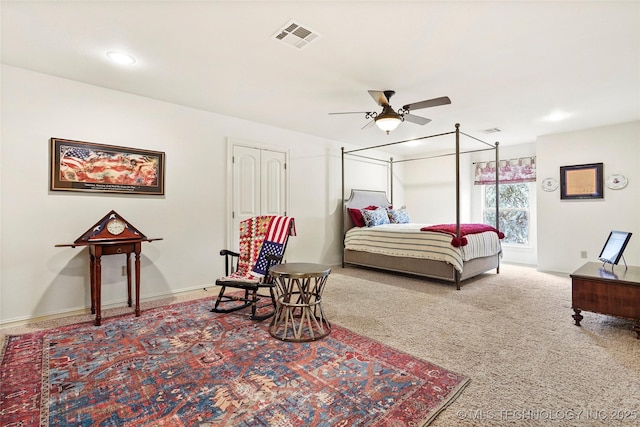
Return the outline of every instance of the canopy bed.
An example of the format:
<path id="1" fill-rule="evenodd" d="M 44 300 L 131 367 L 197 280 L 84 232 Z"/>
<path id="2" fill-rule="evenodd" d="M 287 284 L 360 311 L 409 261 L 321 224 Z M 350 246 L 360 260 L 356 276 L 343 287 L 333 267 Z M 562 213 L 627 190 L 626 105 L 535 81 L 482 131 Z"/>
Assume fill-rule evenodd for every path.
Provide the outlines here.
<path id="1" fill-rule="evenodd" d="M 347 264 L 417 275 L 456 283 L 458 291 L 462 281 L 494 269 L 499 273 L 501 251 L 500 238 L 505 237 L 499 230 L 499 224 L 494 227 L 481 224 L 460 224 L 460 154 L 480 151 L 495 150 L 496 165 L 499 161 L 498 143 L 490 144 L 461 132 L 457 123 L 453 132 L 428 136 L 419 139 L 455 134 L 455 152 L 445 155 L 455 155 L 456 173 L 456 223 L 429 227 L 424 224 L 413 224 L 403 220 L 402 209 L 393 209 L 393 158 L 386 160 L 365 156 L 359 153 L 409 141 L 401 141 L 383 145 L 346 151 L 342 147 L 343 236 L 344 240 L 343 267 Z M 386 163 L 391 177 L 389 187 L 390 201 L 387 197 L 387 191 L 352 189 L 348 199 L 344 199 L 345 189 L 345 157 L 348 155 Z M 460 134 L 491 147 L 460 152 Z M 421 160 L 443 155 L 399 160 L 394 163 Z M 498 207 L 499 201 L 496 196 L 496 222 L 499 217 Z M 499 179 L 496 167 L 496 186 Z M 385 221 L 385 214 L 391 220 Z"/>

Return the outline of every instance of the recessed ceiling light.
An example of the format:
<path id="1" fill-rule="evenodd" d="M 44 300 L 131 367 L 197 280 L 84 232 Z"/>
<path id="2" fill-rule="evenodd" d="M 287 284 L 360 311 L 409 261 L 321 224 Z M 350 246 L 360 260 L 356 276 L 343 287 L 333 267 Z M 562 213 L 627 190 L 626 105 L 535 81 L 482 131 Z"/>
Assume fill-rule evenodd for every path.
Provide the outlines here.
<path id="1" fill-rule="evenodd" d="M 130 65 L 135 63 L 136 62 L 135 58 L 125 53 L 116 51 L 110 51 L 105 54 L 110 58 L 110 59 L 120 64 L 125 65 Z"/>
<path id="2" fill-rule="evenodd" d="M 563 111 L 555 111 L 544 117 L 543 118 L 544 121 L 553 122 L 561 121 L 571 116 L 571 114 Z"/>
<path id="3" fill-rule="evenodd" d="M 416 147 L 421 145 L 423 141 L 419 140 L 407 140 L 404 144 L 405 146 L 412 147 Z"/>

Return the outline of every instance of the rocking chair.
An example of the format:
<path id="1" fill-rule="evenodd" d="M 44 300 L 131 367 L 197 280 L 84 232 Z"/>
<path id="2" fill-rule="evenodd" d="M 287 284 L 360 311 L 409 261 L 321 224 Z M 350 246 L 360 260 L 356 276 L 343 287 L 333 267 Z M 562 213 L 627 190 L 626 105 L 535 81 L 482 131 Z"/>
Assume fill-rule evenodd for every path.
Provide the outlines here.
<path id="1" fill-rule="evenodd" d="M 216 284 L 221 288 L 212 311 L 218 313 L 228 313 L 251 307 L 250 319 L 261 321 L 270 317 L 274 314 L 276 307 L 276 298 L 274 292 L 274 283 L 269 273 L 270 268 L 282 262 L 289 236 L 296 236 L 294 218 L 281 216 L 258 216 L 240 222 L 240 253 L 225 249 L 220 251 L 220 255 L 225 257 L 225 276 L 216 280 Z M 273 308 L 265 313 L 258 313 L 259 309 L 263 309 L 270 306 Z M 263 298 L 267 301 L 259 304 Z M 239 293 L 238 289 L 244 291 Z"/>

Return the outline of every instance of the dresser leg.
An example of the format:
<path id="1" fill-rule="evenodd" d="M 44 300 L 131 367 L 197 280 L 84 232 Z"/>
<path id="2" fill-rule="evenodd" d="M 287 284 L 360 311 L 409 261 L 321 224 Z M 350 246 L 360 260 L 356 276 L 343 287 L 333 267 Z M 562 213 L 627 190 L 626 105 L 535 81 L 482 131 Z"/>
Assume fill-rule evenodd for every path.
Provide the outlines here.
<path id="1" fill-rule="evenodd" d="M 584 317 L 580 314 L 582 310 L 575 308 L 573 309 L 575 313 L 572 316 L 575 321 L 575 325 L 577 326 L 581 326 L 580 323 L 583 318 Z"/>
<path id="2" fill-rule="evenodd" d="M 633 329 L 636 333 L 637 334 L 636 338 L 639 339 L 640 339 L 640 321 L 639 321 L 634 324 Z"/>

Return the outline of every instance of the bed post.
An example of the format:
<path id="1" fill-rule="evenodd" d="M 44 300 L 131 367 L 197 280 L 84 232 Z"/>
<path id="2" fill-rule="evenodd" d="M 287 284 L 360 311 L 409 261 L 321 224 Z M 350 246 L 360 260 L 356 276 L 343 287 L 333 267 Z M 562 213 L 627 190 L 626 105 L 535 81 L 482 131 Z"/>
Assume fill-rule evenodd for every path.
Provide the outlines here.
<path id="1" fill-rule="evenodd" d="M 392 206 L 394 205 L 393 192 L 393 157 L 390 157 L 389 166 L 390 164 L 390 201 Z"/>
<path id="2" fill-rule="evenodd" d="M 460 174 L 460 132 L 459 130 L 460 124 L 456 122 L 455 126 L 456 146 L 455 158 L 456 168 L 456 237 L 460 242 Z M 460 291 L 460 272 L 456 270 L 455 273 L 455 277 L 456 289 Z"/>
<path id="3" fill-rule="evenodd" d="M 456 147 L 455 157 L 456 167 L 456 236 L 459 241 L 460 239 L 460 176 L 460 130 L 459 132 L 460 123 L 455 123 Z"/>
<path id="4" fill-rule="evenodd" d="M 496 221 L 495 228 L 500 231 L 499 222 L 499 168 L 500 170 L 499 161 L 499 142 L 495 141 L 495 154 L 496 170 L 495 183 L 496 187 L 495 191 L 496 195 L 496 207 L 495 205 L 496 213 Z M 498 254 L 498 264 L 497 268 L 496 273 L 499 274 L 500 268 L 500 257 Z"/>
<path id="5" fill-rule="evenodd" d="M 344 169 L 345 171 L 344 158 L 344 147 L 341 147 L 341 207 L 341 224 L 343 245 L 343 249 L 341 254 L 342 262 L 342 268 L 345 268 L 344 251 L 345 224 L 345 202 L 344 198 L 345 186 L 345 176 Z"/>
<path id="6" fill-rule="evenodd" d="M 495 206 L 496 212 L 496 219 L 495 228 L 499 230 L 499 172 L 500 166 L 499 161 L 499 142 L 495 142 L 495 158 L 496 166 L 495 170 L 496 196 L 496 202 Z"/>

